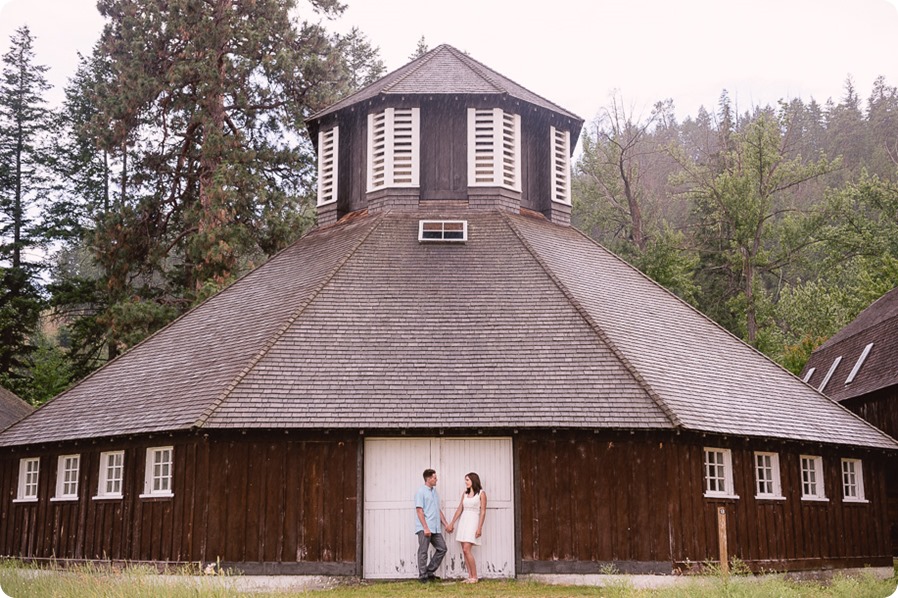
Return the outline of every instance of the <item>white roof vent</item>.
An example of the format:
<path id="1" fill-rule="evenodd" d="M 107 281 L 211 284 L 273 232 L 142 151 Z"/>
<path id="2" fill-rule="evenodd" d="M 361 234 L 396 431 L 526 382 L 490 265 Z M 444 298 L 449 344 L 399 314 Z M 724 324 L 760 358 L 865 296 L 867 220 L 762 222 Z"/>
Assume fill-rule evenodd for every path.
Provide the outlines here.
<path id="1" fill-rule="evenodd" d="M 418 238 L 419 242 L 457 242 L 464 243 L 467 239 L 467 221 L 461 220 L 421 220 L 419 223 L 419 234 Z"/>
<path id="2" fill-rule="evenodd" d="M 834 361 L 828 371 L 824 379 L 818 389 L 821 392 L 823 392 L 833 374 L 840 363 L 842 359 L 842 356 L 838 356 Z"/>
<path id="3" fill-rule="evenodd" d="M 873 343 L 867 344 L 850 373 L 845 382 L 846 385 L 851 383 L 855 378 L 868 355 L 873 347 Z"/>

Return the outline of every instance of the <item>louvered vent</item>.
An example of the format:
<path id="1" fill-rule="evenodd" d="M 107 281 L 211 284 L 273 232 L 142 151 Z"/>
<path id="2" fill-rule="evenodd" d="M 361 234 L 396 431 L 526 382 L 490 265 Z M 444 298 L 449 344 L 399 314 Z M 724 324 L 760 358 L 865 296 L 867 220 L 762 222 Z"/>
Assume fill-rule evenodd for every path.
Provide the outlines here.
<path id="1" fill-rule="evenodd" d="M 318 196 L 317 205 L 320 206 L 335 202 L 337 198 L 338 154 L 338 143 L 339 135 L 338 126 L 326 131 L 319 132 L 318 155 Z"/>
<path id="2" fill-rule="evenodd" d="M 520 191 L 520 115 L 505 113 L 500 109 L 473 109 L 468 109 L 468 186 L 500 186 Z"/>
<path id="3" fill-rule="evenodd" d="M 552 156 L 551 189 L 553 201 L 569 205 L 571 204 L 570 142 L 570 135 L 568 131 L 564 131 L 551 127 L 550 133 L 551 139 Z"/>
<path id="4" fill-rule="evenodd" d="M 419 183 L 419 108 L 396 109 L 387 107 L 382 113 L 368 114 L 368 192 L 388 187 L 417 187 Z"/>

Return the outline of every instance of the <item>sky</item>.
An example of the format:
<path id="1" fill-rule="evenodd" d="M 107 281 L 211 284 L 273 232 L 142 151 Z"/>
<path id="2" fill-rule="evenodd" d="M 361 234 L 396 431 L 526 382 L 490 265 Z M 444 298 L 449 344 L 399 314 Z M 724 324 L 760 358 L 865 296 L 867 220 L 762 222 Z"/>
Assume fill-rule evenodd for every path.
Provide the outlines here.
<path id="1" fill-rule="evenodd" d="M 405 65 L 422 35 L 431 48 L 446 42 L 527 88 L 590 122 L 616 91 L 634 116 L 647 115 L 656 101 L 672 98 L 679 118 L 695 115 L 700 105 L 713 110 L 722 91 L 726 89 L 740 112 L 785 99 L 838 100 L 843 94 L 845 79 L 851 76 L 862 100 L 868 96 L 875 78 L 882 74 L 890 85 L 898 85 L 898 0 L 553 0 L 549 2 L 523 2 L 519 0 L 344 0 L 348 7 L 338 20 L 324 24 L 341 33 L 356 25 L 380 51 L 388 71 Z M 36 37 L 37 61 L 51 67 L 49 78 L 56 88 L 49 96 L 51 103 L 61 101 L 63 87 L 76 68 L 78 51 L 88 54 L 104 23 L 95 8 L 95 0 L 0 0 L 0 48 L 6 52 L 13 29 L 27 23 Z M 307 10 L 298 16 L 313 21 L 321 18 Z"/>

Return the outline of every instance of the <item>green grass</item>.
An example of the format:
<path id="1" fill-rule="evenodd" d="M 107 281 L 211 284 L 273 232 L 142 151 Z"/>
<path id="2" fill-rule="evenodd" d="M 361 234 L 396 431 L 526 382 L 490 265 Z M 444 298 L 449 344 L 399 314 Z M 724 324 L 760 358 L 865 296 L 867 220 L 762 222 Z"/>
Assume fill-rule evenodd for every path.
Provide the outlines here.
<path id="1" fill-rule="evenodd" d="M 483 581 L 476 585 L 447 582 L 423 586 L 416 582 L 350 582 L 331 589 L 302 592 L 244 593 L 238 596 L 249 598 L 287 598 L 301 595 L 310 598 L 412 597 L 425 596 L 443 597 L 550 598 L 598 597 L 607 598 L 752 598 L 758 597 L 785 598 L 885 598 L 895 591 L 898 575 L 888 580 L 878 580 L 869 575 L 857 578 L 837 577 L 829 583 L 788 581 L 778 577 L 765 577 L 709 575 L 691 578 L 678 587 L 647 590 L 632 589 L 625 576 L 606 587 L 558 586 L 522 581 Z M 113 569 L 101 566 L 81 566 L 63 570 L 43 569 L 8 561 L 0 565 L 0 584 L 7 595 L 16 598 L 219 598 L 237 595 L 236 591 L 225 585 L 235 579 L 198 576 L 176 581 L 147 568 Z"/>

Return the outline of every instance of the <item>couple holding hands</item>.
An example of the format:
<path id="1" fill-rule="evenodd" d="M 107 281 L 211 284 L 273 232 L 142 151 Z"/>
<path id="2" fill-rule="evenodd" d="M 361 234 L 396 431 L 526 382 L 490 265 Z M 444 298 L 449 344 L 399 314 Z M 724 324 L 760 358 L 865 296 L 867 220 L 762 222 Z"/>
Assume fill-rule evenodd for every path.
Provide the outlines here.
<path id="1" fill-rule="evenodd" d="M 458 521 L 456 540 L 461 543 L 465 563 L 469 576 L 462 583 L 476 583 L 478 580 L 475 561 L 472 551 L 472 545 L 479 545 L 486 512 L 487 499 L 478 474 L 471 472 L 465 476 L 466 489 L 462 496 L 452 521 L 448 524 L 440 508 L 440 499 L 436 490 L 437 478 L 435 470 L 427 468 L 423 473 L 424 483 L 415 495 L 416 518 L 416 532 L 418 539 L 418 561 L 419 581 L 423 583 L 439 580 L 435 574 L 447 551 L 446 543 L 442 536 L 442 527 L 445 527 L 447 533 L 452 533 Z M 431 544 L 435 549 L 432 557 L 428 563 L 428 552 Z"/>

